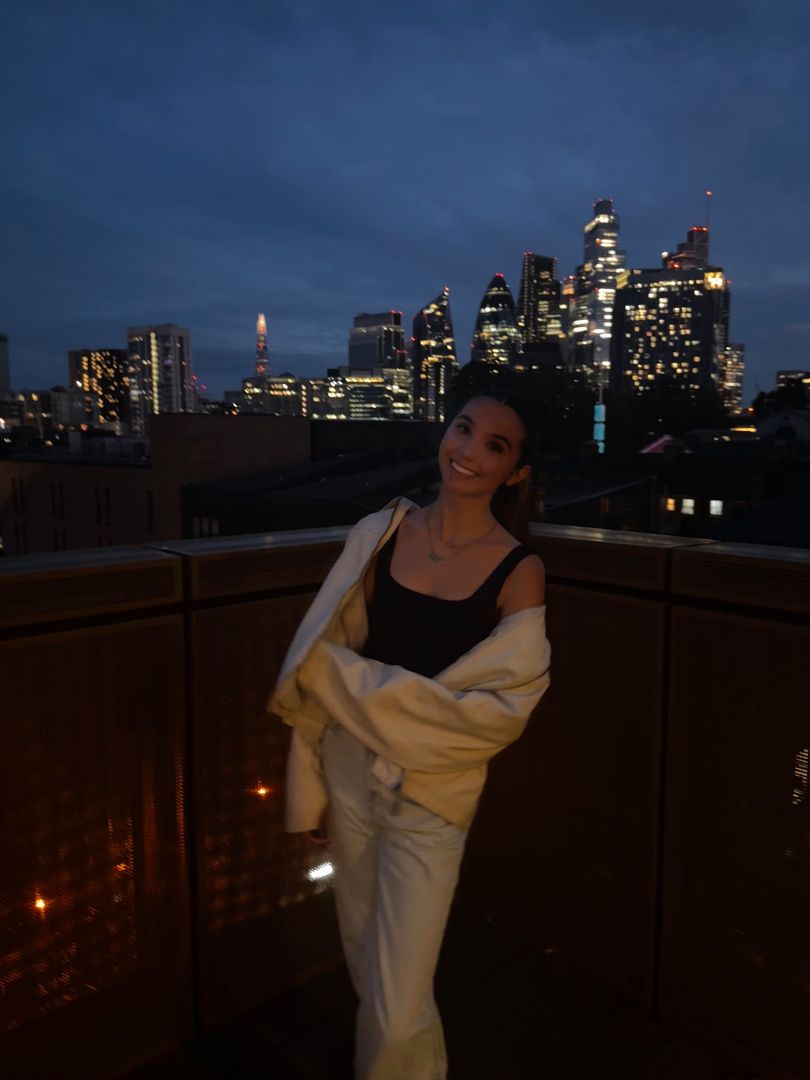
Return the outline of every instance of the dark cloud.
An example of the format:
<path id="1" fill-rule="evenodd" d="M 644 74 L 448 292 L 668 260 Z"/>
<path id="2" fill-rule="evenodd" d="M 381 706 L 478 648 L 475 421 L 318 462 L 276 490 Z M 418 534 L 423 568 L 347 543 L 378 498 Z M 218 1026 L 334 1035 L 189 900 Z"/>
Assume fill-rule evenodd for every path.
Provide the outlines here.
<path id="1" fill-rule="evenodd" d="M 810 97 L 810 15 L 800 3 L 698 2 L 543 5 L 524 0 L 500 6 L 472 0 L 332 4 L 322 0 L 165 5 L 149 1 L 126 10 L 107 4 L 19 6 L 7 21 L 1 89 L 7 102 L 0 211 L 6 288 L 0 298 L 0 329 L 9 334 L 15 387 L 64 382 L 68 348 L 123 341 L 128 323 L 172 320 L 191 327 L 198 375 L 217 394 L 250 371 L 256 311 L 268 314 L 274 370 L 316 374 L 343 360 L 351 317 L 358 311 L 398 307 L 409 316 L 448 283 L 461 361 L 466 361 L 476 306 L 493 272 L 501 270 L 517 293 L 522 251 L 529 248 L 559 257 L 561 273 L 581 262 L 582 227 L 597 196 L 614 197 L 629 265 L 652 266 L 704 215 L 702 191 L 713 188 L 712 253 L 733 279 L 732 336 L 748 344 L 747 396 L 772 382 L 776 367 L 808 365 L 805 101 Z"/>

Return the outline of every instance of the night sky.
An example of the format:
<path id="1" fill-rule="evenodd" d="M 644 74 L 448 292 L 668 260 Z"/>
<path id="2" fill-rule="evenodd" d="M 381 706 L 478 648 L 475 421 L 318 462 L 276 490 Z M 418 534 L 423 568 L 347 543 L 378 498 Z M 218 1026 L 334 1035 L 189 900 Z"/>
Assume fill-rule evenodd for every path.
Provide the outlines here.
<path id="1" fill-rule="evenodd" d="M 523 250 L 557 256 L 561 276 L 582 262 L 582 229 L 598 196 L 614 198 L 628 266 L 652 267 L 705 217 L 703 190 L 712 189 L 712 258 L 732 279 L 731 339 L 748 347 L 744 402 L 773 385 L 777 368 L 810 367 L 810 8 L 804 0 L 578 3 L 502 0 L 228 2 L 27 3 L 4 9 L 0 71 L 2 114 L 0 330 L 8 335 L 15 391 L 66 383 L 69 348 L 125 347 L 128 324 L 175 321 L 191 329 L 195 372 L 211 397 L 233 388 L 253 370 L 255 313 L 268 315 L 271 370 L 314 376 L 345 361 L 353 314 L 398 308 L 409 322 L 418 308 L 449 284 L 460 364 L 467 363 L 477 305 L 493 273 L 504 273 L 517 299 Z"/>

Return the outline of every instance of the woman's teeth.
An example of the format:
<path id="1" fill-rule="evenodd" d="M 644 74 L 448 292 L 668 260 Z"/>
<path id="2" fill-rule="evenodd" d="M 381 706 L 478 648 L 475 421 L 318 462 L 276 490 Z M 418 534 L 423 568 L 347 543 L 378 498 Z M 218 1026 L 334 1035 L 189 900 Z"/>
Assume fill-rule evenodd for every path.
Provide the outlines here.
<path id="1" fill-rule="evenodd" d="M 451 458 L 451 465 L 455 470 L 459 472 L 463 475 L 469 476 L 473 476 L 478 475 L 473 472 L 464 468 L 459 465 L 453 460 Z"/>

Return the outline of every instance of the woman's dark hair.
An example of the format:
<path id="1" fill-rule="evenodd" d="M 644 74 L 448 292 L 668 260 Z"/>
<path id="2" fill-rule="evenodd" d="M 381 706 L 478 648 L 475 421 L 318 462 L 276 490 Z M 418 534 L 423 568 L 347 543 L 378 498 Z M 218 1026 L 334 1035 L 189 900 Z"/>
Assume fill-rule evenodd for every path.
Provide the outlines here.
<path id="1" fill-rule="evenodd" d="M 523 480 L 510 486 L 505 483 L 494 493 L 491 503 L 491 510 L 497 521 L 522 543 L 529 541 L 529 519 L 532 506 L 532 471 Z M 474 392 L 465 400 L 469 401 L 482 397 L 489 398 L 505 405 L 513 410 L 520 420 L 525 432 L 520 448 L 520 452 L 515 468 L 532 463 L 537 450 L 539 428 L 536 410 L 530 399 L 515 389 L 502 385 L 489 385 Z"/>

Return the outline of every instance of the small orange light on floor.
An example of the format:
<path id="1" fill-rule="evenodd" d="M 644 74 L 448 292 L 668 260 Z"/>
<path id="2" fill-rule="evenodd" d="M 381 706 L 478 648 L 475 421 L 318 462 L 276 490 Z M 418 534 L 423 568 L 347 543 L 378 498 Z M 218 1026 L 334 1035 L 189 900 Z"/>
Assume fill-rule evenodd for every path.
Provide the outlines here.
<path id="1" fill-rule="evenodd" d="M 44 911 L 46 907 L 46 902 L 41 897 L 37 897 L 35 901 L 35 906 L 39 911 Z"/>
<path id="2" fill-rule="evenodd" d="M 268 793 L 268 789 L 263 786 L 261 786 L 256 789 L 256 793 L 260 796 L 264 797 Z"/>

